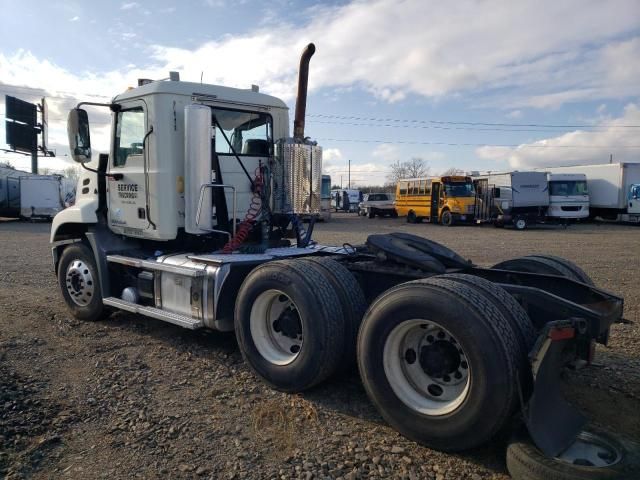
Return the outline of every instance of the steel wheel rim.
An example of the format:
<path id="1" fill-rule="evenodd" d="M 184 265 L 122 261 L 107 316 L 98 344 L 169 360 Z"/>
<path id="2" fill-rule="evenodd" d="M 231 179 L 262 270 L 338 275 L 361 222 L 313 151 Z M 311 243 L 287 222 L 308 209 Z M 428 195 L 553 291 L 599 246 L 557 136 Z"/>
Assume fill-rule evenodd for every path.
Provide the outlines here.
<path id="1" fill-rule="evenodd" d="M 622 455 L 618 447 L 601 436 L 588 432 L 583 432 L 579 434 L 574 442 L 561 454 L 555 459 L 573 465 L 587 466 L 597 468 L 605 468 L 616 464 L 622 459 Z"/>
<path id="2" fill-rule="evenodd" d="M 463 403 L 467 396 L 470 388 L 471 370 L 466 355 L 459 342 L 445 329 L 435 322 L 423 319 L 411 319 L 403 322 L 393 328 L 386 340 L 383 351 L 383 365 L 386 377 L 396 396 L 409 408 L 424 415 L 435 416 L 443 415 L 453 412 Z M 433 364 L 438 355 L 433 355 L 435 346 L 450 358 L 434 372 Z M 456 362 L 453 353 L 454 348 L 457 354 Z M 449 371 L 442 376 L 444 370 Z"/>
<path id="3" fill-rule="evenodd" d="M 81 260 L 76 259 L 71 262 L 67 268 L 65 279 L 65 285 L 70 298 L 77 306 L 87 306 L 91 301 L 94 295 L 94 291 L 95 287 L 90 268 Z"/>
<path id="4" fill-rule="evenodd" d="M 259 294 L 251 307 L 250 318 L 250 330 L 253 342 L 260 355 L 273 364 L 282 366 L 292 363 L 299 355 L 302 349 L 303 341 L 303 335 L 302 322 L 300 318 L 298 308 L 288 295 L 279 290 L 271 289 Z"/>
<path id="5" fill-rule="evenodd" d="M 521 230 L 525 228 L 526 226 L 526 222 L 522 219 L 518 219 L 516 222 L 516 228 Z"/>

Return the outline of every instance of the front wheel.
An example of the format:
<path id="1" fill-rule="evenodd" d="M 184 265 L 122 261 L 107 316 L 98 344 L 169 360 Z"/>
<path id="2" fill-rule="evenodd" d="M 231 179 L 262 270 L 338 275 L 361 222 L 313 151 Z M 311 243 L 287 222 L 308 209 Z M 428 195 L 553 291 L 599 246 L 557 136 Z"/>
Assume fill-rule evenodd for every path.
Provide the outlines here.
<path id="1" fill-rule="evenodd" d="M 525 218 L 523 217 L 516 217 L 513 223 L 515 228 L 518 230 L 524 230 L 527 228 L 528 224 Z"/>
<path id="2" fill-rule="evenodd" d="M 96 264 L 92 252 L 87 246 L 77 242 L 64 249 L 58 267 L 58 279 L 62 295 L 73 316 L 78 319 L 92 321 L 99 320 L 107 316 L 109 312 L 104 306 L 102 300 L 102 293 Z"/>
<path id="3" fill-rule="evenodd" d="M 448 227 L 453 225 L 454 223 L 454 219 L 453 214 L 448 210 L 446 210 L 442 212 L 441 217 L 441 225 L 446 226 Z"/>
<path id="4" fill-rule="evenodd" d="M 358 361 L 361 377 L 367 393 L 384 418 L 401 433 L 409 438 L 433 448 L 448 451 L 459 451 L 477 446 L 485 442 L 506 424 L 517 404 L 518 363 L 520 359 L 519 344 L 511 325 L 496 306 L 481 292 L 466 285 L 443 278 L 433 278 L 402 284 L 383 293 L 370 307 L 363 321 L 358 338 Z"/>
<path id="5" fill-rule="evenodd" d="M 414 211 L 409 211 L 407 215 L 407 222 L 410 223 L 414 224 L 417 223 L 417 217 Z"/>

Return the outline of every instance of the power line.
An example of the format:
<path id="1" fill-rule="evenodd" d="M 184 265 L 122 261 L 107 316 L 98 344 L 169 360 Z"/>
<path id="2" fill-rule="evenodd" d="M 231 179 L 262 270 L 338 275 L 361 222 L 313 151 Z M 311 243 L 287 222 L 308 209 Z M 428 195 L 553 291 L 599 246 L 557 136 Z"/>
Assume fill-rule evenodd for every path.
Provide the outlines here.
<path id="1" fill-rule="evenodd" d="M 485 126 L 502 127 L 527 127 L 550 128 L 640 128 L 640 125 L 615 125 L 611 124 L 589 125 L 573 125 L 543 124 L 533 123 L 529 124 L 515 123 L 468 122 L 460 121 L 429 120 L 384 118 L 376 117 L 349 116 L 345 115 L 323 114 L 307 114 L 308 117 L 341 119 L 348 120 L 386 122 L 411 123 L 428 124 L 451 125 Z"/>
<path id="2" fill-rule="evenodd" d="M 418 145 L 457 146 L 478 147 L 489 146 L 487 147 L 530 148 L 573 148 L 596 149 L 611 149 L 628 148 L 633 149 L 640 148 L 640 145 L 591 145 L 587 146 L 573 145 L 559 145 L 513 144 L 497 144 L 475 143 L 462 143 L 440 142 L 401 141 L 395 140 L 378 140 L 356 139 L 317 138 L 319 140 L 341 142 L 366 143 L 378 143 Z"/>
<path id="3" fill-rule="evenodd" d="M 376 127 L 395 128 L 431 129 L 450 130 L 493 131 L 512 132 L 533 132 L 556 133 L 552 130 L 538 128 L 540 129 L 496 128 L 484 128 L 467 126 L 465 127 L 459 127 L 435 125 L 419 125 L 385 124 L 381 123 L 377 124 L 365 123 L 339 122 L 313 120 L 306 123 L 317 124 L 324 124 L 340 126 L 357 126 L 378 128 Z M 597 126 L 595 131 L 605 131 L 606 127 Z"/>

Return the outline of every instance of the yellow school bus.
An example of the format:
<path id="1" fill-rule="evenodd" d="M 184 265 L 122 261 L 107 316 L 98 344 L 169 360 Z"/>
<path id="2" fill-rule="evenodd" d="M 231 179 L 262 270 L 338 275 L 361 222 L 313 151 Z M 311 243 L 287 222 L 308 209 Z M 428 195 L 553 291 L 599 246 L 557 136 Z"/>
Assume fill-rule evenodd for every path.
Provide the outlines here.
<path id="1" fill-rule="evenodd" d="M 446 226 L 450 226 L 457 222 L 473 222 L 476 198 L 474 186 L 471 177 L 465 176 L 443 176 L 438 177 L 403 179 L 399 181 L 397 185 L 395 205 L 398 216 L 406 216 L 409 223 L 415 223 L 420 222 L 424 219 L 434 223 L 439 223 Z"/>

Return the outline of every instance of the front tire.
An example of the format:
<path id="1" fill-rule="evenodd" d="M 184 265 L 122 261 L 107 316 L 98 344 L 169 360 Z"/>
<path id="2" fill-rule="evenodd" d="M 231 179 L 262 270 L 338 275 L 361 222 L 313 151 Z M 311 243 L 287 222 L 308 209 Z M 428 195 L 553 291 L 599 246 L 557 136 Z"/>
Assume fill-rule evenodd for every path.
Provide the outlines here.
<path id="1" fill-rule="evenodd" d="M 249 273 L 239 290 L 235 308 L 235 329 L 240 350 L 246 362 L 257 376 L 274 388 L 286 392 L 299 392 L 317 385 L 336 371 L 343 356 L 345 328 L 345 322 L 339 298 L 332 284 L 317 266 L 298 261 L 279 260 L 262 264 Z"/>
<path id="2" fill-rule="evenodd" d="M 411 223 L 413 224 L 417 223 L 417 217 L 414 211 L 413 212 L 412 210 L 408 212 L 407 217 L 407 223 Z"/>
<path id="3" fill-rule="evenodd" d="M 528 226 L 528 224 L 525 218 L 519 216 L 514 219 L 513 224 L 516 229 L 521 231 L 526 229 Z"/>
<path id="4" fill-rule="evenodd" d="M 453 214 L 448 210 L 446 210 L 442 212 L 441 217 L 441 225 L 449 227 L 453 225 L 454 223 L 454 219 Z"/>
<path id="5" fill-rule="evenodd" d="M 74 317 L 81 320 L 92 321 L 100 320 L 108 316 L 109 312 L 104 306 L 102 300 L 102 294 L 97 267 L 92 251 L 85 244 L 76 243 L 64 248 L 58 267 L 58 280 L 63 298 Z"/>
<path id="6" fill-rule="evenodd" d="M 517 404 L 517 382 L 520 351 L 515 332 L 498 308 L 480 292 L 466 285 L 443 278 L 432 278 L 402 284 L 383 293 L 370 307 L 363 321 L 358 338 L 358 360 L 361 377 L 367 393 L 386 421 L 408 438 L 433 448 L 446 451 L 458 451 L 475 447 L 485 442 L 506 425 Z"/>

